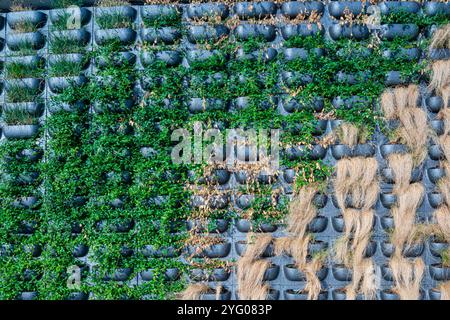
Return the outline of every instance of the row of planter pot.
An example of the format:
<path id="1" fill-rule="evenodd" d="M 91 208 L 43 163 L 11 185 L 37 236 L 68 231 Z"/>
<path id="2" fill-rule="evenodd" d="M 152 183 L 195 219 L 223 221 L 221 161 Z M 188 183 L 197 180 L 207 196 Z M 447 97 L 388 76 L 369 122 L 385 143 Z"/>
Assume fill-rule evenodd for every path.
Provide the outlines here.
<path id="1" fill-rule="evenodd" d="M 218 295 L 216 288 L 210 288 L 210 290 L 200 296 L 200 300 L 220 300 L 224 301 L 232 299 L 232 292 L 227 289 L 222 287 Z M 326 290 L 321 291 L 317 300 L 347 300 L 345 288 L 336 288 L 330 291 Z M 283 291 L 283 298 L 286 300 L 308 300 L 308 293 L 301 289 L 287 289 Z M 382 300 L 400 300 L 399 295 L 390 289 L 379 290 L 377 295 L 377 299 Z M 34 300 L 38 298 L 39 294 L 35 291 L 21 292 L 17 297 L 18 300 Z M 89 300 L 89 294 L 82 292 L 71 292 L 66 299 L 70 300 Z M 437 289 L 433 288 L 433 289 L 428 290 L 428 300 L 441 300 L 441 292 Z M 267 300 L 279 300 L 281 296 L 279 290 L 269 289 Z M 420 296 L 420 300 L 426 300 L 426 292 L 421 289 Z M 364 300 L 364 297 L 359 293 L 356 300 Z"/>

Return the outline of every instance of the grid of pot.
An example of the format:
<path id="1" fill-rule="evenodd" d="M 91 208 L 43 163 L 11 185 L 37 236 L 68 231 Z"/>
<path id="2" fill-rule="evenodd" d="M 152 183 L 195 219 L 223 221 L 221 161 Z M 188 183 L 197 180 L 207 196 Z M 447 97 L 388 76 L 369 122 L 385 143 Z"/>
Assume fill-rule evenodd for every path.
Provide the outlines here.
<path id="1" fill-rule="evenodd" d="M 141 29 L 142 15 L 149 6 L 138 7 L 133 5 L 129 14 L 134 17 L 136 30 L 129 28 L 121 30 L 102 30 L 95 19 L 105 9 L 97 8 L 82 8 L 86 14 L 91 13 L 92 17 L 85 20 L 81 29 L 68 31 L 54 31 L 51 11 L 35 11 L 22 14 L 29 15 L 30 20 L 36 19 L 38 27 L 35 31 L 22 33 L 14 30 L 11 25 L 15 13 L 8 14 L 5 32 L 6 45 L 2 52 L 5 66 L 17 59 L 20 60 L 23 54 L 17 54 L 18 44 L 26 38 L 30 38 L 35 49 L 33 55 L 28 51 L 26 61 L 31 64 L 43 58 L 48 69 L 54 59 L 59 58 L 58 54 L 66 54 L 69 59 L 79 59 L 68 51 L 53 51 L 52 40 L 57 34 L 75 38 L 77 42 L 85 42 L 87 50 L 102 44 L 107 37 L 118 37 L 126 43 L 135 43 L 149 36 L 145 28 Z M 418 178 L 426 187 L 427 195 L 418 211 L 421 219 L 429 220 L 440 196 L 435 191 L 436 176 L 442 175 L 442 170 L 434 170 L 439 164 L 435 146 L 429 145 L 430 155 L 419 169 Z M 386 216 L 393 200 L 390 196 L 391 187 L 389 183 L 383 183 L 379 201 L 376 206 L 376 223 L 374 229 L 373 242 L 376 246 L 376 251 L 373 256 L 378 265 L 383 266 L 388 259 L 383 252 L 387 237 L 382 225 L 389 225 L 390 221 Z M 329 248 L 342 231 L 335 227 L 341 223 L 339 209 L 333 201 L 333 196 L 329 193 L 325 205 L 318 214 L 326 219 L 325 228 L 316 234 L 315 239 L 327 243 Z M 272 262 L 279 267 L 279 275 L 271 281 L 271 286 L 280 291 L 280 298 L 285 297 L 281 294 L 285 289 L 297 288 L 297 283 L 290 281 L 286 276 L 287 272 L 281 272 L 293 261 L 286 257 L 275 257 Z M 236 245 L 247 236 L 240 220 L 234 225 L 230 226 L 223 235 L 231 245 L 231 249 L 222 259 L 236 259 L 240 256 L 236 251 Z M 330 294 L 348 282 L 342 280 L 342 272 L 330 261 L 327 266 L 328 273 L 322 284 L 323 289 L 329 292 L 328 298 L 337 298 Z M 388 153 L 392 152 L 383 135 L 379 132 L 372 143 L 371 155 L 376 157 L 381 167 L 386 166 L 385 158 Z M 69 82 L 62 77 L 47 77 L 45 89 L 41 89 L 39 94 L 45 101 L 48 95 L 57 93 L 69 86 Z M 441 120 L 433 120 L 437 109 L 429 105 L 433 95 L 425 90 L 426 84 L 422 83 L 422 107 L 430 109 L 429 116 L 431 126 L 438 130 L 442 124 Z M 440 262 L 430 243 L 426 243 L 420 253 L 428 266 Z M 327 39 L 336 37 L 332 20 L 329 15 L 330 6 L 326 6 L 324 16 L 321 21 L 325 26 Z M 181 46 L 186 50 L 194 49 L 195 29 L 188 29 L 187 35 L 182 37 Z M 331 146 L 324 155 L 325 161 L 332 165 L 342 156 L 336 146 Z M 429 298 L 427 291 L 437 285 L 428 271 L 423 282 L 425 298 Z M 203 5 L 182 5 L 184 22 L 188 25 L 193 6 L 201 7 Z M 283 42 L 282 31 L 276 33 L 275 37 L 269 37 L 275 49 L 279 51 L 279 44 Z M 27 87 L 40 86 L 45 81 L 36 76 L 37 81 L 31 80 L 19 81 Z M 234 294 L 236 283 L 234 272 L 229 279 L 223 283 Z M 5 86 L 4 105 L 11 104 L 8 99 L 8 88 L 17 82 L 8 78 Z M 264 226 L 269 231 L 276 229 L 273 233 L 275 237 L 283 235 L 283 226 Z M 281 15 L 286 13 L 275 4 L 269 3 L 269 8 L 274 8 L 270 14 Z M 338 121 L 326 121 L 326 134 L 337 125 Z M 19 134 L 19 138 L 28 138 L 37 134 L 32 130 L 27 133 L 11 133 Z M 226 184 L 224 188 L 235 188 L 237 184 L 233 176 Z M 281 176 L 276 183 L 282 183 L 289 194 L 290 186 Z M 391 287 L 391 282 L 384 280 L 382 290 Z M 281 102 L 279 106 L 280 112 L 286 112 Z M 40 110 L 35 104 L 27 109 Z M 89 65 L 85 72 L 89 72 L 95 65 Z M 40 115 L 43 122 L 48 114 Z M 228 14 L 233 14 L 233 10 L 226 10 Z M 279 30 L 280 26 L 274 26 L 273 30 Z M 133 51 L 134 56 L 138 56 L 138 51 Z M 85 81 L 79 77 L 74 81 Z M 400 84 L 394 80 L 391 85 Z M 11 137 L 4 132 L 6 138 Z M 448 13 L 448 3 L 445 8 Z M 187 59 L 182 62 L 188 64 Z"/>

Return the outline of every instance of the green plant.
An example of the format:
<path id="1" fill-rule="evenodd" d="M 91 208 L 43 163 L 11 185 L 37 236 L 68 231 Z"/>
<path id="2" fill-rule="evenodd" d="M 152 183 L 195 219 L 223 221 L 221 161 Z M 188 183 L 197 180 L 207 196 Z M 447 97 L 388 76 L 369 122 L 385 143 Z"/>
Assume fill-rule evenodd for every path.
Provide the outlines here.
<path id="1" fill-rule="evenodd" d="M 18 62 L 14 62 L 14 61 L 6 64 L 6 74 L 7 78 L 13 79 L 24 78 L 39 78 L 43 75 L 44 71 L 43 65 L 42 64 L 35 66 L 31 67 L 25 64 Z"/>
<path id="2" fill-rule="evenodd" d="M 83 72 L 83 63 L 77 63 L 72 61 L 68 61 L 62 58 L 57 61 L 53 63 L 48 72 L 49 76 L 56 77 L 61 77 L 76 76 Z"/>
<path id="3" fill-rule="evenodd" d="M 80 53 L 85 52 L 85 46 L 84 46 L 76 39 L 72 39 L 68 36 L 67 36 L 60 34 L 55 34 L 51 37 L 50 44 L 50 51 L 54 54 Z"/>
<path id="4" fill-rule="evenodd" d="M 36 124 L 38 119 L 37 119 L 31 115 L 30 114 L 27 110 L 20 108 L 16 109 L 5 109 L 3 113 L 3 120 L 9 125 L 29 125 Z"/>
<path id="5" fill-rule="evenodd" d="M 7 101 L 12 103 L 23 102 L 33 102 L 39 100 L 40 91 L 39 88 L 33 89 L 35 88 L 31 88 L 17 84 L 12 84 L 14 85 L 10 85 L 6 94 L 6 99 Z"/>

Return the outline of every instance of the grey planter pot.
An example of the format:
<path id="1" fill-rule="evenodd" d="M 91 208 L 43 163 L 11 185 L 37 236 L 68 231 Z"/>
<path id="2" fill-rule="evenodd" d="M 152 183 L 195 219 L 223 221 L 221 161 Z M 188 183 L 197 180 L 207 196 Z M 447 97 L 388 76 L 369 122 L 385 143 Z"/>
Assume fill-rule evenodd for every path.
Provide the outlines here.
<path id="1" fill-rule="evenodd" d="M 180 254 L 179 250 L 172 246 L 164 247 L 158 248 L 160 249 L 155 249 L 152 245 L 148 245 L 146 246 L 145 246 L 140 250 L 143 255 L 148 258 L 174 258 L 179 256 Z"/>
<path id="2" fill-rule="evenodd" d="M 11 205 L 15 208 L 24 209 L 31 209 L 36 208 L 40 205 L 39 200 L 37 197 L 33 196 L 28 196 L 30 197 L 21 197 L 14 201 L 13 201 Z"/>
<path id="3" fill-rule="evenodd" d="M 239 241 L 235 243 L 235 249 L 237 253 L 239 256 L 243 256 L 245 253 L 247 246 L 247 242 L 245 241 Z M 262 258 L 266 258 L 271 257 L 274 255 L 274 248 L 273 243 L 270 243 L 263 252 L 261 256 Z"/>
<path id="4" fill-rule="evenodd" d="M 160 28 L 147 28 L 141 30 L 141 41 L 152 44 L 165 44 L 169 45 L 173 44 L 181 38 L 181 33 L 177 28 L 171 27 L 164 27 Z"/>
<path id="5" fill-rule="evenodd" d="M 19 294 L 18 299 L 19 300 L 36 300 L 38 296 L 38 293 L 33 291 L 34 292 L 23 292 Z"/>
<path id="6" fill-rule="evenodd" d="M 180 275 L 179 269 L 177 268 L 167 268 L 163 275 L 165 281 L 174 281 L 178 279 Z M 153 280 L 154 276 L 154 269 L 148 269 L 141 272 L 140 273 L 141 278 L 145 281 L 149 281 Z"/>
<path id="7" fill-rule="evenodd" d="M 212 289 L 211 290 L 210 292 L 205 293 L 201 295 L 200 300 L 212 301 L 215 300 L 226 301 L 231 299 L 231 292 L 226 289 L 227 288 L 222 287 L 221 290 L 222 291 L 218 294 L 217 295 L 216 290 Z"/>
<path id="8" fill-rule="evenodd" d="M 341 71 L 336 74 L 336 80 L 339 82 L 348 84 L 352 85 L 363 82 L 366 82 L 370 76 L 369 72 L 349 73 L 343 72 Z"/>
<path id="9" fill-rule="evenodd" d="M 385 183 L 391 184 L 394 183 L 394 173 L 391 168 L 384 168 L 381 170 L 381 174 Z M 411 179 L 410 183 L 413 183 L 418 182 L 422 180 L 422 171 L 418 168 L 413 169 L 413 170 L 411 174 Z"/>
<path id="10" fill-rule="evenodd" d="M 240 219 L 236 221 L 236 228 L 237 228 L 239 232 L 246 233 L 253 231 L 256 232 L 260 232 L 269 233 L 274 232 L 276 231 L 278 227 L 274 224 L 266 223 L 259 223 L 257 226 L 253 225 L 252 221 L 245 219 Z"/>
<path id="11" fill-rule="evenodd" d="M 432 96 L 427 98 L 426 97 L 425 103 L 429 111 L 433 112 L 434 113 L 438 113 L 444 106 L 444 102 L 442 97 L 438 96 Z"/>
<path id="12" fill-rule="evenodd" d="M 218 244 L 214 244 L 204 249 L 200 252 L 197 251 L 195 247 L 189 247 L 188 249 L 189 253 L 195 257 L 200 258 L 211 258 L 209 259 L 218 258 L 223 258 L 227 257 L 230 253 L 231 249 L 231 243 L 220 243 Z"/>
<path id="13" fill-rule="evenodd" d="M 382 204 L 385 208 L 389 209 L 396 205 L 397 201 L 397 196 L 391 193 L 380 193 L 380 200 Z"/>
<path id="14" fill-rule="evenodd" d="M 229 270 L 222 268 L 215 268 L 211 271 L 212 270 L 195 269 L 191 270 L 190 275 L 189 277 L 191 281 L 210 281 L 219 282 L 226 281 L 229 279 L 230 275 L 230 270 Z"/>
<path id="15" fill-rule="evenodd" d="M 319 233 L 323 232 L 327 228 L 328 222 L 328 218 L 323 216 L 316 216 L 308 225 L 308 231 L 312 233 Z"/>
<path id="16" fill-rule="evenodd" d="M 84 257 L 87 255 L 89 251 L 89 247 L 85 245 L 81 244 L 76 246 L 75 246 L 72 252 L 73 257 L 78 258 Z"/>
<path id="17" fill-rule="evenodd" d="M 140 6 L 140 12 L 142 20 L 146 20 L 151 21 L 159 19 L 165 17 L 169 17 L 180 16 L 180 7 L 179 9 L 177 5 L 143 5 L 145 6 Z"/>
<path id="18" fill-rule="evenodd" d="M 9 58 L 6 63 L 6 68 L 10 63 L 14 63 L 23 65 L 30 69 L 44 68 L 45 64 L 45 60 L 42 56 L 34 55 L 32 56 L 9 57 Z M 1 67 L 0 65 L 0 71 L 2 68 Z"/>
<path id="19" fill-rule="evenodd" d="M 263 1 L 261 2 L 240 2 L 235 4 L 234 9 L 235 13 L 237 14 L 240 19 L 249 19 L 253 18 L 260 19 L 268 17 L 271 15 L 276 13 L 276 4 L 271 1 Z"/>
<path id="20" fill-rule="evenodd" d="M 295 1 L 288 2 L 283 2 L 281 5 L 281 13 L 289 18 L 294 18 L 301 14 L 304 15 L 310 15 L 314 11 L 318 13 L 323 13 L 324 9 L 324 3 L 317 1 L 309 1 L 305 2 Z"/>
<path id="21" fill-rule="evenodd" d="M 380 292 L 380 296 L 381 300 L 400 300 L 400 298 L 398 294 L 393 292 L 393 291 L 389 289 L 385 289 Z"/>
<path id="22" fill-rule="evenodd" d="M 444 202 L 444 199 L 442 193 L 438 192 L 431 192 L 427 194 L 428 201 L 431 207 L 435 209 L 439 208 Z"/>
<path id="23" fill-rule="evenodd" d="M 332 103 L 335 108 L 343 109 L 360 108 L 364 108 L 371 107 L 373 103 L 372 102 L 369 98 L 358 96 L 353 96 L 346 98 L 338 97 L 333 98 Z"/>
<path id="24" fill-rule="evenodd" d="M 433 279 L 437 281 L 446 281 L 450 280 L 450 267 L 445 267 L 439 264 L 433 264 L 429 266 L 429 271 L 432 278 Z"/>
<path id="25" fill-rule="evenodd" d="M 339 18 L 343 16 L 347 11 L 355 16 L 361 14 L 364 10 L 365 6 L 362 2 L 358 1 L 331 1 L 328 6 L 329 14 L 335 18 Z"/>
<path id="26" fill-rule="evenodd" d="M 219 17 L 224 20 L 229 14 L 229 9 L 227 5 L 222 3 L 203 3 L 201 4 L 190 4 L 187 8 L 187 15 L 189 19 L 202 19 L 210 17 Z"/>
<path id="27" fill-rule="evenodd" d="M 314 110 L 315 112 L 319 112 L 323 110 L 324 106 L 324 99 L 321 97 L 314 97 L 310 99 L 302 98 L 295 98 L 288 96 L 282 100 L 283 107 L 285 111 L 289 113 L 301 110 Z"/>
<path id="28" fill-rule="evenodd" d="M 416 39 L 419 34 L 419 29 L 417 25 L 413 24 L 388 24 L 381 26 L 381 31 L 380 35 L 382 39 L 390 41 L 394 40 L 396 38 L 403 38 L 408 40 L 412 40 Z"/>
<path id="29" fill-rule="evenodd" d="M 236 57 L 239 60 L 246 60 L 262 62 L 263 63 L 271 61 L 275 59 L 278 53 L 276 49 L 272 48 L 263 49 L 259 50 L 256 50 L 250 53 L 245 53 L 243 49 L 241 48 L 237 50 Z"/>
<path id="30" fill-rule="evenodd" d="M 11 51 L 18 51 L 25 47 L 30 48 L 34 50 L 39 50 L 44 48 L 46 41 L 45 36 L 40 32 L 33 32 L 29 33 L 12 34 L 8 35 L 6 43 L 8 47 Z"/>
<path id="31" fill-rule="evenodd" d="M 204 50 L 201 49 L 197 50 L 191 50 L 187 52 L 186 57 L 189 63 L 192 63 L 205 61 L 214 57 L 218 57 L 224 60 L 226 59 L 226 56 L 218 50 Z"/>
<path id="32" fill-rule="evenodd" d="M 112 275 L 110 277 L 113 281 L 122 282 L 127 281 L 130 277 L 132 273 L 132 269 L 130 268 L 118 268 L 120 269 L 116 269 Z"/>
<path id="33" fill-rule="evenodd" d="M 286 278 L 290 281 L 306 281 L 306 277 L 304 273 L 299 270 L 294 264 L 288 264 L 283 266 L 283 270 Z M 327 277 L 328 273 L 328 268 L 324 268 L 320 269 L 316 274 L 320 281 L 322 281 Z"/>
<path id="34" fill-rule="evenodd" d="M 39 125 L 7 125 L 3 127 L 3 133 L 6 139 L 23 139 L 32 138 L 36 136 L 38 134 L 39 130 Z"/>
<path id="35" fill-rule="evenodd" d="M 40 149 L 36 147 L 35 149 L 24 149 L 19 152 L 16 156 L 16 159 L 19 160 L 29 162 L 35 162 L 41 160 L 43 156 L 43 151 Z"/>
<path id="36" fill-rule="evenodd" d="M 221 99 L 207 98 L 208 99 L 198 98 L 191 98 L 189 102 L 188 103 L 188 108 L 190 112 L 194 113 L 198 113 L 203 112 L 207 110 L 222 110 L 226 109 L 226 102 Z"/>
<path id="37" fill-rule="evenodd" d="M 334 144 L 331 148 L 331 152 L 333 156 L 336 160 L 339 160 L 344 158 L 348 158 L 353 156 L 353 152 L 351 148 L 347 145 L 339 144 L 335 145 Z"/>
<path id="38" fill-rule="evenodd" d="M 68 62 L 79 65 L 81 65 L 83 70 L 88 68 L 87 67 L 89 66 L 90 62 L 86 57 L 84 54 L 77 53 L 73 53 L 71 54 L 67 54 L 49 55 L 48 58 L 48 62 L 50 67 L 52 67 L 63 61 Z"/>
<path id="39" fill-rule="evenodd" d="M 241 195 L 236 201 L 236 203 L 237 207 L 243 210 L 248 209 L 254 203 L 255 199 L 254 195 Z"/>
<path id="40" fill-rule="evenodd" d="M 392 50 L 390 49 L 383 51 L 383 56 L 387 59 L 401 59 L 411 61 L 416 61 L 420 59 L 421 55 L 421 50 L 418 48 L 401 48 L 397 50 Z"/>
<path id="41" fill-rule="evenodd" d="M 187 35 L 189 42 L 195 44 L 200 42 L 211 41 L 217 41 L 223 37 L 225 37 L 229 34 L 229 30 L 226 26 L 222 25 L 216 25 L 212 26 L 208 25 L 190 25 L 187 29 Z"/>
<path id="42" fill-rule="evenodd" d="M 41 116 L 43 114 L 45 107 L 43 103 L 31 102 L 25 102 L 21 103 L 9 103 L 5 105 L 4 109 L 5 111 L 12 110 L 20 110 L 28 113 L 32 116 L 36 117 L 37 118 Z"/>
<path id="43" fill-rule="evenodd" d="M 66 19 L 67 16 L 69 16 L 73 15 L 74 11 L 69 9 L 55 9 L 49 11 L 49 17 L 51 22 L 53 23 L 57 23 L 62 19 Z M 86 8 L 81 7 L 76 11 L 78 15 L 79 13 L 79 19 L 81 26 L 84 26 L 89 23 L 90 20 L 92 15 L 90 10 Z M 69 24 L 67 29 L 69 29 L 73 27 Z"/>
<path id="44" fill-rule="evenodd" d="M 309 51 L 303 48 L 285 48 L 283 51 L 283 55 L 285 60 L 288 61 L 296 60 L 297 59 L 306 60 L 311 54 L 317 56 L 315 57 L 320 57 L 324 55 L 325 53 L 323 49 L 319 48 L 313 49 Z"/>
<path id="45" fill-rule="evenodd" d="M 393 86 L 402 85 L 410 82 L 410 80 L 409 78 L 405 78 L 399 71 L 390 71 L 386 74 L 385 79 L 385 85 L 389 86 Z"/>
<path id="46" fill-rule="evenodd" d="M 430 123 L 430 125 L 434 132 L 439 136 L 444 134 L 445 130 L 445 124 L 443 120 L 431 120 Z"/>
<path id="47" fill-rule="evenodd" d="M 333 228 L 336 232 L 341 233 L 344 231 L 345 224 L 344 220 L 342 216 L 332 217 L 332 222 Z"/>
<path id="48" fill-rule="evenodd" d="M 435 167 L 436 168 L 431 168 L 427 169 L 427 172 L 429 180 L 434 184 L 437 184 L 441 178 L 442 179 L 446 174 L 445 175 L 445 171 L 443 168 Z"/>
<path id="49" fill-rule="evenodd" d="M 64 91 L 66 89 L 72 86 L 81 86 L 87 83 L 88 79 L 83 75 L 79 75 L 81 76 L 65 77 L 52 77 L 48 79 L 48 83 L 50 90 L 54 93 L 60 93 Z"/>
<path id="50" fill-rule="evenodd" d="M 161 61 L 167 64 L 167 66 L 175 66 L 179 65 L 182 61 L 182 56 L 180 52 L 172 50 L 166 50 L 164 51 L 160 51 L 155 53 L 153 52 L 143 52 L 140 57 L 140 59 L 141 63 L 145 66 L 149 66 L 150 65 L 156 61 Z"/>
<path id="51" fill-rule="evenodd" d="M 130 65 L 134 65 L 136 63 L 136 59 L 137 59 L 135 54 L 131 52 L 119 52 L 111 59 L 113 60 L 108 62 L 104 57 L 99 57 L 99 58 L 95 60 L 96 64 L 97 67 L 102 68 L 103 68 L 109 65 L 109 63 L 110 63 L 115 66 L 122 65 L 120 64 L 126 63 Z"/>
<path id="52" fill-rule="evenodd" d="M 24 11 L 20 12 L 11 12 L 7 14 L 7 20 L 8 24 L 11 29 L 16 29 L 19 24 L 28 23 L 32 25 L 36 28 L 41 28 L 46 24 L 47 20 L 47 16 L 45 13 L 38 11 Z"/>
<path id="53" fill-rule="evenodd" d="M 188 231 L 199 233 L 205 232 L 216 233 L 223 233 L 227 231 L 229 226 L 229 224 L 228 220 L 224 219 L 215 219 L 211 220 L 204 221 L 196 220 L 190 220 L 186 222 L 186 226 Z"/>
<path id="54" fill-rule="evenodd" d="M 430 300 L 441 300 L 441 293 L 438 288 L 433 288 L 429 290 L 428 293 Z"/>
<path id="55" fill-rule="evenodd" d="M 312 76 L 307 74 L 303 74 L 299 72 L 291 71 L 283 71 L 281 75 L 282 80 L 285 85 L 289 88 L 296 87 L 310 83 L 314 80 Z"/>
<path id="56" fill-rule="evenodd" d="M 272 264 L 265 270 L 265 272 L 263 277 L 263 281 L 273 281 L 277 278 L 279 274 L 280 268 L 278 265 Z"/>
<path id="57" fill-rule="evenodd" d="M 276 37 L 276 31 L 274 26 L 271 25 L 241 24 L 236 27 L 235 32 L 237 39 L 245 41 L 251 38 L 262 37 L 265 41 L 269 42 L 273 41 Z"/>
<path id="58" fill-rule="evenodd" d="M 288 289 L 284 291 L 284 296 L 286 300 L 308 300 L 308 293 L 306 292 L 292 289 Z M 318 297 L 318 300 L 328 300 L 328 292 L 326 291 L 321 291 Z"/>
<path id="59" fill-rule="evenodd" d="M 363 40 L 368 38 L 370 34 L 367 26 L 363 25 L 345 25 L 335 24 L 329 28 L 329 32 L 330 36 L 333 40 L 339 40 L 344 38 L 358 40 Z"/>
<path id="60" fill-rule="evenodd" d="M 317 24 L 286 24 L 288 25 L 284 25 L 281 29 L 281 33 L 284 39 L 287 40 L 293 37 L 296 37 L 300 36 L 302 37 L 313 36 L 318 34 L 323 35 L 325 31 L 324 27 L 322 26 L 319 27 Z"/>
<path id="61" fill-rule="evenodd" d="M 423 10 L 426 15 L 430 16 L 434 16 L 438 14 L 443 14 L 450 15 L 450 4 L 448 3 L 433 1 L 428 1 L 423 4 Z"/>
<path id="62" fill-rule="evenodd" d="M 81 46 L 85 46 L 89 44 L 91 38 L 91 34 L 87 31 L 83 29 L 79 29 L 81 30 L 72 30 L 56 31 L 51 33 L 50 36 L 50 49 L 51 47 L 52 41 L 59 38 L 68 39 L 68 41 L 75 42 L 79 44 Z"/>
<path id="63" fill-rule="evenodd" d="M 342 301 L 347 300 L 347 296 L 344 288 L 341 288 L 333 290 L 332 295 L 332 300 Z M 357 294 L 356 299 L 354 299 L 358 301 L 365 300 L 363 294 Z"/>
<path id="64" fill-rule="evenodd" d="M 95 14 L 97 19 L 101 17 L 107 17 L 111 15 L 111 14 L 118 15 L 119 15 L 132 21 L 136 20 L 137 14 L 137 12 L 133 7 L 129 6 L 115 6 L 113 7 L 96 7 L 95 10 Z"/>
<path id="65" fill-rule="evenodd" d="M 375 147 L 373 144 L 369 143 L 364 143 L 366 144 L 358 144 L 354 147 L 353 152 L 353 156 L 362 157 L 373 157 L 375 154 Z"/>
<path id="66" fill-rule="evenodd" d="M 403 154 L 407 152 L 407 148 L 406 145 L 400 144 L 385 144 L 380 146 L 380 152 L 383 158 L 386 159 L 392 154 Z"/>
<path id="67" fill-rule="evenodd" d="M 435 257 L 441 257 L 443 252 L 449 249 L 449 244 L 444 242 L 440 242 L 433 240 L 429 242 L 429 247 L 431 254 Z"/>
<path id="68" fill-rule="evenodd" d="M 95 30 L 95 40 L 97 44 L 101 46 L 109 43 L 112 41 L 119 41 L 123 45 L 132 45 L 135 41 L 137 36 L 136 31 L 128 28 L 124 28 L 122 29 L 99 30 Z"/>
<path id="69" fill-rule="evenodd" d="M 89 300 L 89 295 L 88 293 L 80 292 L 72 292 L 68 295 L 67 299 L 69 300 L 76 301 Z"/>
<path id="70" fill-rule="evenodd" d="M 406 13 L 415 14 L 419 12 L 420 8 L 420 4 L 414 1 L 383 1 L 379 6 L 380 9 L 382 14 L 385 15 L 402 12 Z"/>
<path id="71" fill-rule="evenodd" d="M 415 244 L 410 246 L 406 246 L 402 249 L 402 253 L 404 257 L 410 258 L 414 258 L 418 257 L 422 255 L 424 251 L 424 245 L 422 244 Z M 391 243 L 390 243 L 385 242 L 381 243 L 381 250 L 384 256 L 386 257 L 390 257 L 393 255 L 395 248 L 393 244 Z"/>
<path id="72" fill-rule="evenodd" d="M 332 273 L 334 278 L 339 281 L 347 282 L 352 280 L 353 273 L 351 269 L 349 269 L 342 265 L 336 265 L 332 267 Z"/>

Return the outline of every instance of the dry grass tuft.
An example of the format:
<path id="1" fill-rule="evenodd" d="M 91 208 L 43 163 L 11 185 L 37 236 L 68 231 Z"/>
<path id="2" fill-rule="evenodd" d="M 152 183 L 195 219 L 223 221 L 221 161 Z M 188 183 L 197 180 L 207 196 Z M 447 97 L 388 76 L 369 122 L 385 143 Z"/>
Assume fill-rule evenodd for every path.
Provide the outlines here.
<path id="1" fill-rule="evenodd" d="M 204 283 L 193 283 L 188 286 L 180 295 L 180 300 L 199 300 L 201 296 L 209 291 L 209 286 Z"/>
<path id="2" fill-rule="evenodd" d="M 449 49 L 450 47 L 450 24 L 448 24 L 435 31 L 434 36 L 433 34 L 432 40 L 430 44 L 430 49 L 441 49 L 445 48 Z"/>
<path id="3" fill-rule="evenodd" d="M 403 190 L 410 184 L 412 171 L 414 166 L 413 160 L 411 154 L 391 154 L 388 158 L 389 167 L 393 170 L 394 182 L 393 193 L 397 193 L 402 190 Z"/>
<path id="4" fill-rule="evenodd" d="M 289 214 L 287 218 L 288 228 L 287 226 L 287 231 L 301 238 L 306 234 L 307 229 L 308 225 L 313 219 L 317 215 L 317 210 L 313 203 L 313 199 L 317 192 L 317 188 L 309 186 L 300 189 L 298 193 L 289 204 Z"/>
<path id="5" fill-rule="evenodd" d="M 439 286 L 439 287 L 441 294 L 441 300 L 450 300 L 450 281 L 448 281 L 443 283 Z"/>
<path id="6" fill-rule="evenodd" d="M 394 255 L 389 264 L 390 265 L 395 283 L 394 291 L 398 294 L 401 300 L 418 300 L 420 297 L 420 287 L 423 275 L 425 269 L 425 265 L 422 259 L 415 259 L 411 261 L 398 255 Z"/>
<path id="7" fill-rule="evenodd" d="M 432 71 L 432 77 L 429 85 L 429 89 L 432 90 L 441 95 L 443 95 L 444 90 L 448 90 L 450 83 L 450 60 L 438 60 L 433 63 L 431 67 Z M 448 97 L 448 92 L 444 94 Z"/>

